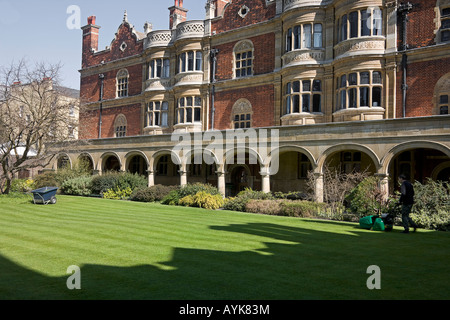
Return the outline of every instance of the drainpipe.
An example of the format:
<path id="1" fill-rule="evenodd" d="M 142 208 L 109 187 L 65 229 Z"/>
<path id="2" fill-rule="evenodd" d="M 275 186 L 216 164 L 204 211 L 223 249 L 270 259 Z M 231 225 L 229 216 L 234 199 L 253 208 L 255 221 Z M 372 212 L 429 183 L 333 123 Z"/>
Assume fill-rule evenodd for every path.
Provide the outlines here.
<path id="1" fill-rule="evenodd" d="M 102 134 L 101 130 L 102 124 L 102 112 L 103 106 L 102 108 L 103 96 L 104 78 L 105 78 L 104 74 L 100 74 L 99 77 L 100 81 L 101 79 L 100 94 L 100 103 L 99 120 L 99 127 L 98 138 L 101 139 L 101 134 Z"/>
<path id="2" fill-rule="evenodd" d="M 402 15 L 403 30 L 402 31 L 403 35 L 402 44 L 402 68 L 403 72 L 402 77 L 402 114 L 404 119 L 406 116 L 406 102 L 408 86 L 407 83 L 407 64 L 408 60 L 407 53 L 408 48 L 407 39 L 407 24 L 409 20 L 408 14 L 412 9 L 414 5 L 409 2 L 403 3 L 398 6 L 398 13 Z"/>
<path id="3" fill-rule="evenodd" d="M 218 49 L 212 49 L 210 52 L 211 63 L 212 65 L 212 69 L 211 74 L 212 72 L 212 77 L 211 83 L 212 81 L 211 96 L 211 118 L 212 116 L 211 123 L 211 130 L 214 130 L 215 116 L 215 84 L 216 80 L 215 76 L 216 74 L 217 60 L 217 56 L 216 56 L 219 51 Z"/>

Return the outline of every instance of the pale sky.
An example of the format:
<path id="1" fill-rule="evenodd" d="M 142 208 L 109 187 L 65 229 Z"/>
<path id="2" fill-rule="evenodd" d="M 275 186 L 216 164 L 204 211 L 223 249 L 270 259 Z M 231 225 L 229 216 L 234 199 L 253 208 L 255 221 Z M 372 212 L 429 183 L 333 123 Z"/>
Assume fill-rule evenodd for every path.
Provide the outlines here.
<path id="1" fill-rule="evenodd" d="M 73 19 L 74 11 L 68 11 L 69 6 L 76 5 L 80 10 L 80 26 L 87 25 L 87 17 L 93 15 L 97 17 L 96 24 L 101 26 L 99 44 L 99 50 L 103 49 L 111 43 L 117 30 L 123 19 L 124 11 L 127 10 L 128 20 L 138 31 L 143 32 L 143 27 L 146 21 L 153 23 L 153 30 L 169 30 L 169 7 L 174 5 L 174 0 L 125 1 L 111 0 L 37 0 L 0 0 L 0 65 L 9 65 L 13 62 L 24 58 L 31 63 L 38 61 L 63 64 L 62 76 L 62 85 L 79 90 L 79 71 L 81 64 L 82 30 L 78 29 L 69 29 L 67 23 L 72 26 L 76 20 Z M 205 8 L 206 0 L 184 0 L 184 8 L 188 9 L 187 20 L 203 20 L 205 16 Z"/>

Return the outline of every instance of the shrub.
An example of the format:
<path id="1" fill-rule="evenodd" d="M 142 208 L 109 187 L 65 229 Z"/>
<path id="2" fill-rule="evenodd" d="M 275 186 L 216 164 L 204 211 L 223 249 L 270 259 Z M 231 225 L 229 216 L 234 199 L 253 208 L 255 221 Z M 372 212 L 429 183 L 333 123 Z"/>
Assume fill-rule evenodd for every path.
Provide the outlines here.
<path id="1" fill-rule="evenodd" d="M 252 199 L 247 202 L 245 207 L 245 211 L 251 213 L 258 213 L 272 215 L 282 215 L 281 204 L 283 200 L 254 200 Z"/>
<path id="2" fill-rule="evenodd" d="M 210 194 L 205 191 L 200 191 L 193 195 L 188 195 L 180 199 L 178 202 L 179 205 L 194 207 L 198 207 L 208 209 L 215 210 L 220 208 L 224 203 L 223 197 L 219 194 L 213 194 L 215 195 Z"/>
<path id="3" fill-rule="evenodd" d="M 95 194 L 102 194 L 108 190 L 113 189 L 125 189 L 129 187 L 132 190 L 139 188 L 145 188 L 148 184 L 147 180 L 145 176 L 141 176 L 137 174 L 125 173 L 111 172 L 100 176 L 95 176 L 92 181 L 92 192 Z"/>
<path id="4" fill-rule="evenodd" d="M 13 179 L 11 183 L 11 187 L 10 192 L 29 192 L 33 190 L 35 185 L 34 181 L 31 179 Z"/>
<path id="5" fill-rule="evenodd" d="M 60 186 L 56 179 L 56 173 L 54 172 L 46 172 L 36 176 L 34 180 L 35 187 L 36 189 L 44 187 L 58 187 Z"/>
<path id="6" fill-rule="evenodd" d="M 178 205 L 181 198 L 180 197 L 179 190 L 171 190 L 168 195 L 164 197 L 161 203 L 167 205 Z"/>
<path id="7" fill-rule="evenodd" d="M 302 218 L 316 217 L 320 216 L 320 212 L 325 210 L 326 204 L 309 201 L 283 201 L 280 205 L 282 214 L 287 216 L 294 217 L 304 217 Z"/>
<path id="8" fill-rule="evenodd" d="M 135 189 L 131 195 L 130 200 L 134 201 L 147 202 L 157 202 L 161 201 L 172 191 L 177 189 L 179 187 L 173 186 L 155 185 L 147 188 Z"/>
<path id="9" fill-rule="evenodd" d="M 179 189 L 179 193 L 181 198 L 182 198 L 188 195 L 194 195 L 201 191 L 203 191 L 209 194 L 214 195 L 220 194 L 219 190 L 215 187 L 209 184 L 199 183 L 189 184 L 189 183 Z"/>
<path id="10" fill-rule="evenodd" d="M 415 204 L 412 210 L 411 217 L 420 227 L 429 229 L 440 230 L 450 230 L 450 184 L 446 182 L 431 180 L 433 179 L 428 179 L 424 185 L 418 182 L 414 182 L 415 196 Z"/>
<path id="11" fill-rule="evenodd" d="M 378 185 L 379 180 L 376 176 L 371 176 L 366 178 L 355 187 L 346 198 L 346 200 L 349 204 L 350 210 L 360 218 L 369 215 L 379 214 L 383 211 L 384 207 L 383 195 Z"/>
<path id="12" fill-rule="evenodd" d="M 170 205 L 178 205 L 180 200 L 188 196 L 193 196 L 200 192 L 204 192 L 213 196 L 217 195 L 222 198 L 221 194 L 217 188 L 209 184 L 197 183 L 192 184 L 188 184 L 178 189 L 172 191 L 163 199 L 162 203 Z"/>
<path id="13" fill-rule="evenodd" d="M 247 203 L 251 200 L 272 200 L 275 198 L 269 193 L 265 193 L 261 191 L 255 191 L 251 189 L 247 188 L 239 193 L 236 197 L 230 198 L 228 200 L 224 205 L 224 209 L 228 210 L 245 212 Z"/>
<path id="14" fill-rule="evenodd" d="M 107 199 L 118 200 L 127 200 L 131 196 L 132 190 L 130 187 L 127 187 L 123 189 L 121 189 L 117 187 L 118 188 L 112 189 L 110 189 L 103 193 L 103 198 Z"/>
<path id="15" fill-rule="evenodd" d="M 85 196 L 89 196 L 92 192 L 92 177 L 76 177 L 78 178 L 74 178 L 67 180 L 62 184 L 61 189 L 62 192 L 67 195 Z"/>

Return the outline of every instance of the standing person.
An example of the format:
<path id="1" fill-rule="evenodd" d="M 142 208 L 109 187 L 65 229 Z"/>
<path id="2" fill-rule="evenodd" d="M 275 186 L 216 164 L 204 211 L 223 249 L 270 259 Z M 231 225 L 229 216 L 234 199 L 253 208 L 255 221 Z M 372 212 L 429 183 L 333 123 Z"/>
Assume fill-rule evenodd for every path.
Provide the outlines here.
<path id="1" fill-rule="evenodd" d="M 410 217 L 411 210 L 414 203 L 414 189 L 413 185 L 409 182 L 404 174 L 399 175 L 399 182 L 401 185 L 401 195 L 399 201 L 402 207 L 401 209 L 402 215 L 402 221 L 404 229 L 403 233 L 409 233 L 409 224 L 413 227 L 415 232 L 418 227 L 417 225 Z"/>

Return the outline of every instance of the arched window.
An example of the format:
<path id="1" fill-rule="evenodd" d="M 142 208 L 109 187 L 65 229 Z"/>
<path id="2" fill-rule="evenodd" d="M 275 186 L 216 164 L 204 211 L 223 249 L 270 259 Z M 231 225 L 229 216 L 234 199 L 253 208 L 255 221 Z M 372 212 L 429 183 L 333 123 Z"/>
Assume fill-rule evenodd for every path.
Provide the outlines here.
<path id="1" fill-rule="evenodd" d="M 232 128 L 236 129 L 245 128 L 252 128 L 252 118 L 253 112 L 251 103 L 246 99 L 239 99 L 234 105 L 232 109 L 231 120 L 232 124 Z"/>
<path id="2" fill-rule="evenodd" d="M 435 89 L 435 105 L 433 114 L 440 115 L 448 115 L 449 113 L 448 109 L 449 109 L 450 86 L 450 73 L 447 74 L 440 78 L 437 83 Z"/>
<path id="3" fill-rule="evenodd" d="M 235 78 L 239 78 L 243 77 L 252 76 L 253 74 L 254 47 L 252 42 L 249 40 L 244 40 L 237 43 L 234 48 L 234 74 Z"/>
<path id="4" fill-rule="evenodd" d="M 121 69 L 117 74 L 116 80 L 117 88 L 117 98 L 129 96 L 128 95 L 128 82 L 129 74 L 127 70 L 125 69 Z"/>
<path id="5" fill-rule="evenodd" d="M 115 137 L 124 137 L 126 136 L 127 128 L 127 122 L 126 117 L 122 114 L 121 114 L 116 117 L 114 124 Z"/>

